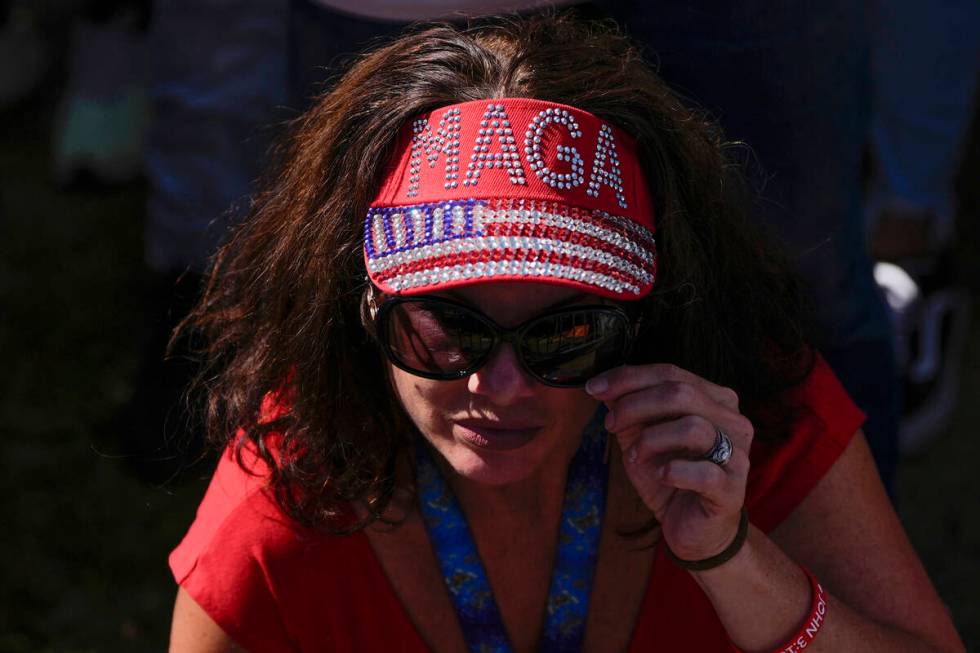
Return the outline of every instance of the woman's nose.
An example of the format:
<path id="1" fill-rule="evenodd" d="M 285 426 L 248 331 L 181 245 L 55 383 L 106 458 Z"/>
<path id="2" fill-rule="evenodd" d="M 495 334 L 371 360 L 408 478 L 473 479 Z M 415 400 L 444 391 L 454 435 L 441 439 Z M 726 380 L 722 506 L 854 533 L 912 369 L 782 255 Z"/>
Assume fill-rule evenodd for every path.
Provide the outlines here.
<path id="1" fill-rule="evenodd" d="M 468 378 L 468 388 L 470 392 L 488 397 L 493 402 L 502 405 L 508 404 L 514 400 L 533 394 L 536 381 L 523 369 L 512 345 L 505 342 L 497 346 L 486 363 Z"/>

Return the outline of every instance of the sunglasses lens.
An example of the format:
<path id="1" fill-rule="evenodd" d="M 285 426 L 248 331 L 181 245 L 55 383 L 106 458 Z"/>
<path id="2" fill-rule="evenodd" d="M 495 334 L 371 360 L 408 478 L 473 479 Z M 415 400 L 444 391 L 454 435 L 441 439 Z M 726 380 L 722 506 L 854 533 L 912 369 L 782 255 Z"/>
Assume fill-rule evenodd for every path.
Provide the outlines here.
<path id="1" fill-rule="evenodd" d="M 617 311 L 594 309 L 570 311 L 542 318 L 530 324 L 524 333 L 522 355 L 527 367 L 543 380 L 553 385 L 572 386 L 584 384 L 590 377 L 623 363 L 630 326 L 627 317 Z"/>
<path id="2" fill-rule="evenodd" d="M 493 335 L 488 326 L 463 307 L 424 301 L 400 302 L 389 311 L 382 327 L 384 337 L 391 355 L 403 367 L 411 371 L 434 377 L 454 378 L 469 370 L 489 353 L 494 343 Z"/>

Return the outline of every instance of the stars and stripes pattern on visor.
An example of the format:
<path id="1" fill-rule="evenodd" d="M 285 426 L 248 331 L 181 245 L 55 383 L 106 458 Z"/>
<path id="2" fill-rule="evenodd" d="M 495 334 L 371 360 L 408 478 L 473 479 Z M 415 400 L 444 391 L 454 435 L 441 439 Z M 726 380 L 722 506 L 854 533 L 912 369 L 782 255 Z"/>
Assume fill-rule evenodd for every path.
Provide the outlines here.
<path id="1" fill-rule="evenodd" d="M 655 281 L 657 264 L 652 201 L 637 160 L 634 139 L 591 114 L 566 105 L 536 100 L 509 98 L 468 102 L 434 110 L 410 121 L 401 133 L 380 190 L 369 209 L 364 226 L 364 256 L 369 278 L 385 293 L 412 296 L 483 281 L 532 281 L 557 283 L 615 299 L 638 299 L 650 291 Z"/>

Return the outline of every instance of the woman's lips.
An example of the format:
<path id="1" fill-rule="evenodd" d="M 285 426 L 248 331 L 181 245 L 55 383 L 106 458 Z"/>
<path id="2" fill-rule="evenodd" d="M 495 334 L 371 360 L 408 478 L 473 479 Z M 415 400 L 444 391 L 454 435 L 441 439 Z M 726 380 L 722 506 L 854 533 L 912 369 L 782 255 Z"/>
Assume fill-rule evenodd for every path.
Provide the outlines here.
<path id="1" fill-rule="evenodd" d="M 455 422 L 456 434 L 470 444 L 479 448 L 501 451 L 520 448 L 536 437 L 541 430 L 541 426 L 503 424 L 495 422 L 469 421 Z"/>

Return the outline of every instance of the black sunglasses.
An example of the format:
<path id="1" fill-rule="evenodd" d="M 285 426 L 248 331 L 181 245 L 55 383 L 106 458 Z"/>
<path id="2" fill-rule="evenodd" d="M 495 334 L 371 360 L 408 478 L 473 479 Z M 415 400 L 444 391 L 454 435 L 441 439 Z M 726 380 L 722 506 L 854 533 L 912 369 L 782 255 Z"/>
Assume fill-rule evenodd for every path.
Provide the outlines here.
<path id="1" fill-rule="evenodd" d="M 540 383 L 557 387 L 575 387 L 584 385 L 589 378 L 624 363 L 631 344 L 633 331 L 631 320 L 622 308 L 608 305 L 577 305 L 538 315 L 513 328 L 503 328 L 486 315 L 464 304 L 441 298 L 423 297 L 389 297 L 378 309 L 375 320 L 376 336 L 389 360 L 398 367 L 414 375 L 437 380 L 456 380 L 473 374 L 486 363 L 500 342 L 511 343 L 523 369 Z"/>

